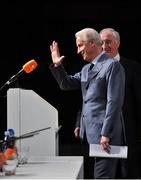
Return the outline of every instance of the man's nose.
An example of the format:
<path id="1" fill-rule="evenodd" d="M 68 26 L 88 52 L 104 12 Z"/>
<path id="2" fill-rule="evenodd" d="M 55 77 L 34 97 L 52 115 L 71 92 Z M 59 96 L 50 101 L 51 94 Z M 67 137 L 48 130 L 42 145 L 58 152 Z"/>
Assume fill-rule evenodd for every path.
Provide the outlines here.
<path id="1" fill-rule="evenodd" d="M 102 47 L 104 50 L 106 47 L 106 43 L 103 42 Z"/>
<path id="2" fill-rule="evenodd" d="M 78 47 L 77 51 L 78 55 L 80 53 L 80 49 Z"/>

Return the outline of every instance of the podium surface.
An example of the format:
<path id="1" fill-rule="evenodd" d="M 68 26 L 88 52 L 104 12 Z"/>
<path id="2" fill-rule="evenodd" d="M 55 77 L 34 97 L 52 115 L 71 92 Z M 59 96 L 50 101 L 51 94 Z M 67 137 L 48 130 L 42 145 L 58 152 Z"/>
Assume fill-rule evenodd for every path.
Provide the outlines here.
<path id="1" fill-rule="evenodd" d="M 81 156 L 52 156 L 50 157 L 42 157 L 44 158 L 38 157 L 33 157 L 29 158 L 29 162 L 27 164 L 19 165 L 16 170 L 16 174 L 11 176 L 2 176 L 2 179 L 26 179 L 43 179 L 41 178 L 48 179 L 83 179 L 83 157 Z"/>
<path id="2" fill-rule="evenodd" d="M 27 148 L 29 149 L 29 155 L 36 156 L 53 156 L 58 154 L 57 130 L 58 128 L 58 112 L 56 108 L 55 108 L 49 103 L 32 90 L 28 90 L 17 88 L 12 88 L 7 91 L 7 128 L 13 128 L 15 131 L 15 136 L 20 136 L 27 133 L 42 129 L 49 127 L 51 127 L 49 129 L 42 131 L 41 131 L 32 137 L 23 139 L 17 140 L 16 144 L 19 151 L 23 151 L 21 150 Z"/>

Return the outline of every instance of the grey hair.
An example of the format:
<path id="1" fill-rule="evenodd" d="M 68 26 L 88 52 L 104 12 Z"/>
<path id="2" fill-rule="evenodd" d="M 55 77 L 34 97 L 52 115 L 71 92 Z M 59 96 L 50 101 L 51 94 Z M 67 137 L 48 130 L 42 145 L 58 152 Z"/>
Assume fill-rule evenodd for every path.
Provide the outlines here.
<path id="1" fill-rule="evenodd" d="M 120 42 L 120 36 L 119 31 L 118 33 L 115 29 L 111 28 L 105 28 L 101 30 L 100 33 L 100 34 L 105 31 L 111 31 L 117 40 Z"/>
<path id="2" fill-rule="evenodd" d="M 83 29 L 75 33 L 75 37 L 78 38 L 76 37 L 81 37 L 84 42 L 92 42 L 90 41 L 95 40 L 97 46 L 101 46 L 102 44 L 102 42 L 99 34 L 95 29 L 91 28 L 87 28 Z"/>

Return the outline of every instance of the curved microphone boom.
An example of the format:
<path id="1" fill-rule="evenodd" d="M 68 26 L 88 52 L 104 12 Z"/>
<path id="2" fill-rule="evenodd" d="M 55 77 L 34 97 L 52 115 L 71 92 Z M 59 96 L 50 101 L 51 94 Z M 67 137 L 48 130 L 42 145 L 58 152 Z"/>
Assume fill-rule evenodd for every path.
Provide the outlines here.
<path id="1" fill-rule="evenodd" d="M 32 60 L 31 60 L 24 64 L 21 70 L 16 74 L 11 77 L 0 89 L 1 90 L 7 85 L 11 84 L 13 82 L 20 76 L 25 72 L 26 73 L 30 73 L 36 68 L 38 64 L 37 63 L 33 58 Z"/>

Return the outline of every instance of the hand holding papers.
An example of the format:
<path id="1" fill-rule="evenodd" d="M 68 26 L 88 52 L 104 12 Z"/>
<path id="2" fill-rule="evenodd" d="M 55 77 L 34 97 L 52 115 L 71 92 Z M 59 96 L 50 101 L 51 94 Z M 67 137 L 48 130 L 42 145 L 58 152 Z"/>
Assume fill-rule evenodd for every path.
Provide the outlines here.
<path id="1" fill-rule="evenodd" d="M 111 146 L 111 151 L 112 152 L 108 153 L 102 149 L 101 145 L 99 144 L 90 144 L 89 148 L 90 148 L 89 152 L 89 156 L 97 157 L 101 157 L 114 158 L 121 158 L 125 159 L 127 158 L 127 154 L 128 148 L 127 146 L 112 146 L 111 144 L 110 148 Z"/>

